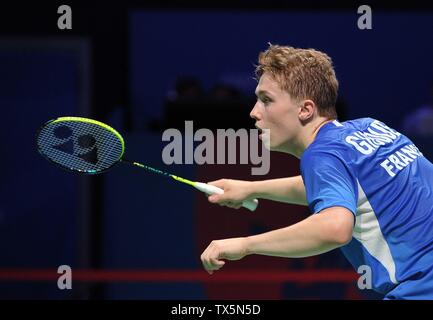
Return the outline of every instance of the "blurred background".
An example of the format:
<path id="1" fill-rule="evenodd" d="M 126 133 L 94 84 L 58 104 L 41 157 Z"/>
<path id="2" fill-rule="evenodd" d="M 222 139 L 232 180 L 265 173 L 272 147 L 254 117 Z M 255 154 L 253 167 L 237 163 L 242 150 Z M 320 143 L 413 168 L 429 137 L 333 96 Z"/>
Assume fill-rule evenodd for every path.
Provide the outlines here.
<path id="1" fill-rule="evenodd" d="M 332 57 L 341 87 L 338 108 L 340 121 L 362 117 L 374 117 L 408 135 L 429 159 L 433 160 L 433 9 L 418 2 L 391 8 L 372 2 L 372 30 L 358 29 L 358 4 L 315 1 L 269 1 L 259 4 L 245 0 L 232 5 L 221 1 L 207 3 L 205 7 L 189 2 L 124 1 L 108 2 L 50 1 L 0 5 L 0 107 L 2 111 L 0 172 L 0 299 L 381 299 L 380 295 L 356 288 L 357 274 L 338 250 L 316 257 L 297 259 L 250 256 L 241 261 L 228 263 L 222 271 L 210 276 L 201 268 L 200 254 L 212 240 L 260 233 L 300 221 L 310 214 L 307 207 L 281 204 L 262 200 L 255 214 L 243 209 L 238 211 L 209 204 L 205 196 L 188 188 L 137 169 L 119 166 L 104 175 L 83 177 L 53 167 L 38 154 L 35 147 L 35 132 L 46 120 L 67 115 L 90 117 L 107 123 L 117 129 L 125 138 L 128 157 L 193 180 L 209 181 L 225 177 L 250 180 L 283 177 L 300 174 L 298 159 L 280 154 L 272 154 L 270 174 L 258 177 L 250 176 L 251 165 L 163 165 L 161 154 L 166 142 L 161 141 L 162 132 L 168 128 L 184 129 L 184 120 L 194 120 L 194 128 L 255 128 L 248 114 L 255 101 L 254 65 L 260 51 L 266 50 L 269 43 L 323 50 Z M 73 290 L 59 290 L 57 286 L 57 267 L 69 264 L 73 272 Z M 59 30 L 57 9 L 64 3 L 72 8 L 72 30 Z"/>

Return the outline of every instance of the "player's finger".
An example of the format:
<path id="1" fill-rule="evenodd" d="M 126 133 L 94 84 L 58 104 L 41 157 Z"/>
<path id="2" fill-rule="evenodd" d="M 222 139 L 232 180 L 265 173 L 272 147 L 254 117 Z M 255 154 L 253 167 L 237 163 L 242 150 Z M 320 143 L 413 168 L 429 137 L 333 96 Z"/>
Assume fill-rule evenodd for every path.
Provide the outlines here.
<path id="1" fill-rule="evenodd" d="M 209 247 L 202 253 L 201 258 L 202 264 L 205 270 L 210 274 L 214 273 L 212 271 L 209 255 Z"/>
<path id="2" fill-rule="evenodd" d="M 212 203 L 218 204 L 222 206 L 226 206 L 227 205 L 227 201 L 224 195 L 217 195 L 215 194 L 208 197 L 208 201 Z"/>
<path id="3" fill-rule="evenodd" d="M 222 194 L 213 194 L 208 197 L 208 200 L 213 203 L 220 203 L 228 200 L 229 198 L 227 193 L 226 192 Z"/>
<path id="4" fill-rule="evenodd" d="M 242 207 L 242 203 L 233 203 L 227 206 L 229 206 L 229 207 L 234 209 L 238 209 Z"/>
<path id="5" fill-rule="evenodd" d="M 213 194 L 215 195 L 210 195 L 208 198 L 208 200 L 212 203 L 219 203 L 224 200 L 222 198 L 221 200 L 221 195 Z"/>
<path id="6" fill-rule="evenodd" d="M 211 258 L 210 261 L 213 269 L 214 267 L 214 270 L 216 270 L 220 269 L 223 265 L 224 267 L 225 262 L 224 260 L 220 260 L 216 258 Z"/>
<path id="7" fill-rule="evenodd" d="M 209 253 L 209 257 L 208 255 L 210 265 L 209 266 L 212 272 L 218 270 L 224 266 L 225 262 L 225 261 L 219 259 L 220 253 L 220 251 L 218 247 L 214 245 L 210 248 Z"/>
<path id="8" fill-rule="evenodd" d="M 219 255 L 220 255 L 220 251 L 218 247 L 215 243 L 214 240 L 206 249 L 203 253 L 201 257 L 202 262 L 203 266 L 205 269 L 209 274 L 213 274 L 213 271 L 218 270 L 226 263 L 223 261 L 218 259 Z"/>
<path id="9" fill-rule="evenodd" d="M 212 272 L 220 270 L 225 264 L 225 261 L 221 260 L 213 259 L 211 259 L 212 264 L 211 267 Z"/>
<path id="10" fill-rule="evenodd" d="M 242 203 L 237 202 L 233 202 L 229 201 L 227 202 L 227 206 L 234 209 L 238 209 L 242 207 Z"/>

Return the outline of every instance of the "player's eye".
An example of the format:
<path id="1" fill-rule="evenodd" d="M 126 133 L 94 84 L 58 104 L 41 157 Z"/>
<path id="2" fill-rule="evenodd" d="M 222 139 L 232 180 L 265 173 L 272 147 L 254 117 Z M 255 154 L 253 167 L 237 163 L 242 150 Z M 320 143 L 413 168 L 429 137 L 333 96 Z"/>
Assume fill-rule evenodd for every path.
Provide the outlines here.
<path id="1" fill-rule="evenodd" d="M 266 96 L 262 97 L 261 99 L 264 105 L 269 105 L 272 101 L 273 100 Z"/>

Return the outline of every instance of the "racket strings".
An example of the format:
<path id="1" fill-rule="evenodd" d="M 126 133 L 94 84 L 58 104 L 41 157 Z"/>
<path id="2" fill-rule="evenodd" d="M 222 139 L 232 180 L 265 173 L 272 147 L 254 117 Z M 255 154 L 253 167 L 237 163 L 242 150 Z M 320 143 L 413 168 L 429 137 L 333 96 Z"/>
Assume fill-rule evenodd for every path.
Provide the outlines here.
<path id="1" fill-rule="evenodd" d="M 122 155 L 123 151 L 123 147 L 122 143 L 116 135 L 110 131 L 98 125 L 91 123 L 76 121 L 62 121 L 51 123 L 41 129 L 38 138 L 38 146 L 41 153 L 57 164 L 69 169 L 81 171 L 89 173 L 96 173 L 107 169 L 117 162 Z M 60 136 L 56 132 L 61 131 L 66 132 L 69 128 L 70 134 L 64 134 Z"/>

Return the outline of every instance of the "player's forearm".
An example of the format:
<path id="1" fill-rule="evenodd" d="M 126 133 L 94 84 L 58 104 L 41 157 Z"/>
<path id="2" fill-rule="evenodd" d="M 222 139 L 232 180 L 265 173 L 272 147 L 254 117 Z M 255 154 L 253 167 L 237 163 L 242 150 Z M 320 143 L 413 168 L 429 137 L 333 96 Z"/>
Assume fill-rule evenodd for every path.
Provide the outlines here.
<path id="1" fill-rule="evenodd" d="M 298 223 L 288 227 L 271 231 L 266 233 L 252 236 L 246 238 L 247 246 L 247 254 L 255 254 L 294 258 L 298 258 L 312 256 L 327 252 L 346 244 L 351 238 L 351 234 L 346 233 L 336 218 L 334 220 L 332 216 L 326 217 L 321 214 L 315 214 Z"/>
<path id="2" fill-rule="evenodd" d="M 305 187 L 301 176 L 296 176 L 292 177 L 266 180 L 258 181 L 254 181 L 252 185 L 253 194 L 255 198 L 260 198 L 287 203 L 303 205 L 307 205 L 306 195 L 305 191 Z"/>

